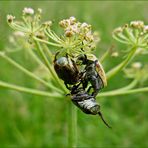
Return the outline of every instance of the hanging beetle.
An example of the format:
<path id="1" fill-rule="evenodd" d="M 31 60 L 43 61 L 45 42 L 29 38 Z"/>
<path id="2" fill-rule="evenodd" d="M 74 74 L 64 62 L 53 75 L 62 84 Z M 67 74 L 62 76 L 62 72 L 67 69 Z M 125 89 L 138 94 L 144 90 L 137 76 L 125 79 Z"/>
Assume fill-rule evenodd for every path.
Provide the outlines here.
<path id="1" fill-rule="evenodd" d="M 104 122 L 107 127 L 111 128 L 104 119 L 101 112 L 100 111 L 100 105 L 97 103 L 95 98 L 93 97 L 95 96 L 90 95 L 84 90 L 82 89 L 84 88 L 78 88 L 78 86 L 74 86 L 72 89 L 71 94 L 71 98 L 73 103 L 85 113 L 87 114 L 96 115 L 98 114 L 101 118 L 103 122 Z"/>
<path id="2" fill-rule="evenodd" d="M 107 85 L 107 82 L 104 70 L 103 69 L 103 68 L 97 59 L 93 54 L 87 54 L 89 55 L 83 54 L 85 55 L 80 55 L 77 60 L 77 63 L 82 63 L 80 64 L 85 65 L 85 67 L 84 72 L 85 70 L 83 81 L 82 79 L 83 89 L 84 89 L 88 86 L 88 82 L 92 83 L 91 84 L 91 85 L 88 90 L 88 93 L 90 89 L 93 88 L 93 93 L 91 94 L 95 97 L 98 93 L 100 89 Z"/>
<path id="3" fill-rule="evenodd" d="M 100 111 L 100 106 L 96 101 L 95 97 L 95 93 L 97 94 L 98 91 L 96 90 L 99 90 L 104 86 L 106 85 L 105 76 L 103 69 L 101 66 L 96 64 L 97 63 L 94 59 L 93 57 L 93 60 L 90 60 L 91 58 L 89 57 L 89 61 L 87 57 L 85 57 L 86 55 L 82 58 L 82 56 L 78 57 L 77 62 L 80 61 L 82 62 L 82 66 L 85 65 L 85 68 L 81 73 L 77 66 L 76 62 L 74 61 L 66 55 L 65 57 L 59 57 L 61 58 L 57 59 L 58 52 L 55 56 L 54 63 L 54 68 L 59 78 L 61 78 L 64 82 L 66 86 L 71 92 L 71 98 L 73 103 L 85 113 L 94 115 L 98 114 L 106 125 L 109 127 L 110 127 L 106 122 L 103 117 Z M 87 88 L 88 81 L 91 81 L 92 86 L 94 89 L 94 93 L 93 95 L 89 95 L 88 92 L 90 90 L 86 91 L 85 90 L 86 86 Z M 79 87 L 82 83 L 83 88 L 79 88 Z M 68 84 L 72 85 L 71 89 L 67 84 Z M 89 78 L 91 76 L 92 78 L 92 75 L 95 79 Z M 98 82 L 99 79 L 99 84 Z"/>

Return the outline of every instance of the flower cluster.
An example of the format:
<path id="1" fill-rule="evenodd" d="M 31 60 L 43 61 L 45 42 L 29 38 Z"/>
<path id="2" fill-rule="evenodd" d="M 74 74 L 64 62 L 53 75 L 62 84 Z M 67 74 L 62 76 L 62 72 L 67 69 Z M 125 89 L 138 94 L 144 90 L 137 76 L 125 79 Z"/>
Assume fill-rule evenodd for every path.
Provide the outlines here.
<path id="1" fill-rule="evenodd" d="M 113 37 L 118 41 L 125 44 L 132 46 L 136 46 L 136 47 L 148 49 L 148 25 L 145 25 L 143 21 L 131 21 L 130 24 L 126 24 L 122 27 L 120 27 L 116 28 L 113 32 Z"/>
<path id="2" fill-rule="evenodd" d="M 85 45 L 85 47 L 89 47 L 89 49 L 91 49 L 95 48 L 95 44 L 99 41 L 100 41 L 99 34 L 96 32 L 92 33 L 92 29 L 91 25 L 88 24 L 84 22 L 85 23 L 81 23 L 77 21 L 75 17 L 70 17 L 69 19 L 65 19 L 59 22 L 59 24 L 64 30 L 65 36 L 70 38 L 74 37 L 72 38 L 77 38 L 77 40 L 79 40 L 81 44 Z"/>
<path id="3" fill-rule="evenodd" d="M 61 48 L 60 53 L 61 55 L 65 55 L 65 53 L 67 53 L 72 57 L 73 57 L 80 54 L 81 53 L 90 53 L 94 48 L 95 50 L 96 45 L 99 41 L 100 40 L 98 32 L 92 32 L 92 30 L 91 25 L 90 25 L 86 23 L 81 23 L 77 21 L 75 17 L 70 17 L 69 19 L 65 19 L 59 22 L 59 24 L 64 30 L 64 35 L 58 35 L 51 29 L 52 23 L 50 20 L 45 22 L 41 22 L 41 15 L 42 11 L 43 10 L 39 9 L 35 11 L 31 8 L 24 8 L 23 12 L 22 13 L 22 19 L 21 21 L 17 21 L 15 20 L 15 16 L 9 15 L 7 17 L 7 21 L 10 27 L 17 31 L 24 33 L 29 39 L 27 40 L 31 43 L 34 41 L 38 41 L 54 46 Z"/>
<path id="4" fill-rule="evenodd" d="M 41 9 L 38 9 L 36 13 L 35 13 L 34 9 L 30 8 L 24 8 L 22 12 L 22 19 L 21 21 L 17 21 L 15 20 L 15 16 L 9 15 L 7 15 L 7 21 L 10 27 L 17 31 L 23 32 L 29 36 L 33 35 L 37 32 L 41 31 L 42 29 L 42 24 L 40 24 L 41 14 L 42 13 Z"/>

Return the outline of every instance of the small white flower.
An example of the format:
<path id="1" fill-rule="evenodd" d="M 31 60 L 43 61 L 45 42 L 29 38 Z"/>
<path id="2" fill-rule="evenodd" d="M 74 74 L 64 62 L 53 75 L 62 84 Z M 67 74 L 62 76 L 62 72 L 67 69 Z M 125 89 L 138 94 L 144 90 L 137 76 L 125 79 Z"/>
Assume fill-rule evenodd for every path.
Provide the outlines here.
<path id="1" fill-rule="evenodd" d="M 65 32 L 65 36 L 68 37 L 72 37 L 74 33 L 73 31 L 67 30 Z"/>
<path id="2" fill-rule="evenodd" d="M 59 22 L 60 27 L 65 28 L 69 25 L 69 22 L 65 19 Z"/>
<path id="3" fill-rule="evenodd" d="M 69 19 L 71 25 L 75 24 L 76 20 L 77 19 L 73 16 L 69 18 Z"/>
<path id="4" fill-rule="evenodd" d="M 75 33 L 79 33 L 80 30 L 77 23 L 75 24 L 70 27 L 73 32 Z"/>
<path id="5" fill-rule="evenodd" d="M 81 24 L 81 27 L 84 28 L 88 27 L 89 25 L 88 24 L 84 22 L 84 23 Z"/>
<path id="6" fill-rule="evenodd" d="M 93 41 L 94 40 L 94 36 L 92 35 L 91 31 L 87 32 L 85 35 L 85 39 L 88 41 Z"/>
<path id="7" fill-rule="evenodd" d="M 7 20 L 9 23 L 13 22 L 13 21 L 15 18 L 15 16 L 9 15 L 7 15 Z"/>
<path id="8" fill-rule="evenodd" d="M 23 13 L 25 15 L 33 15 L 34 14 L 34 10 L 31 8 L 24 8 Z"/>
<path id="9" fill-rule="evenodd" d="M 47 21 L 42 24 L 46 27 L 51 27 L 52 23 L 52 21 Z"/>
<path id="10" fill-rule="evenodd" d="M 143 66 L 142 65 L 140 62 L 136 62 L 132 64 L 132 67 L 138 69 L 139 69 Z"/>
<path id="11" fill-rule="evenodd" d="M 144 22 L 142 21 L 131 21 L 130 24 L 131 27 L 139 28 L 143 28 L 144 26 Z"/>

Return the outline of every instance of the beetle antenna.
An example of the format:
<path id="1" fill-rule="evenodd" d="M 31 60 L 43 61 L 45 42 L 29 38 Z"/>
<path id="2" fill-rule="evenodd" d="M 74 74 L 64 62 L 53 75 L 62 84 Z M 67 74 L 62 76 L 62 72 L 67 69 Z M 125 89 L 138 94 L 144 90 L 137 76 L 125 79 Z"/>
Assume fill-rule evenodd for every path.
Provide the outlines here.
<path id="1" fill-rule="evenodd" d="M 98 114 L 101 118 L 104 123 L 108 128 L 112 128 L 105 120 L 103 117 L 102 113 L 100 112 L 98 112 Z"/>

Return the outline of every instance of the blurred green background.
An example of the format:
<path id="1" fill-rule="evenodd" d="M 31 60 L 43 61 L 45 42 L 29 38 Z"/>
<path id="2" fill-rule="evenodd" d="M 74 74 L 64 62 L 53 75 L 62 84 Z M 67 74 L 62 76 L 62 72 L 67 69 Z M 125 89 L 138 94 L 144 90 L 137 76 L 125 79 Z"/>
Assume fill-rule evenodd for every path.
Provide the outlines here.
<path id="1" fill-rule="evenodd" d="M 36 96 L 0 88 L 0 147 L 18 147 L 22 146 L 29 147 L 66 147 L 67 143 L 67 104 L 66 97 L 62 99 L 56 99 Z M 0 50 L 3 50 L 8 44 L 8 35 L 12 33 L 12 31 L 6 23 L 6 14 L 12 14 L 19 18 L 20 18 L 23 7 L 31 7 L 35 9 L 39 8 L 43 8 L 43 20 L 51 20 L 55 22 L 55 28 L 58 32 L 59 30 L 57 23 L 59 20 L 73 16 L 82 22 L 86 22 L 92 25 L 94 30 L 100 31 L 101 40 L 96 51 L 98 57 L 112 45 L 115 45 L 115 49 L 119 51 L 124 49 L 126 47 L 116 42 L 112 39 L 111 34 L 112 30 L 117 27 L 133 20 L 142 20 L 148 23 L 148 1 L 68 1 L 0 1 Z M 86 115 L 79 110 L 78 111 L 78 147 L 148 147 L 148 102 L 147 94 L 141 94 L 129 95 L 104 98 L 98 100 L 102 106 L 102 110 L 106 119 L 111 125 L 114 128 L 111 130 L 107 128 L 98 117 Z M 2 59 L 0 59 L 0 80 L 17 84 L 23 86 L 35 88 L 37 87 L 38 83 L 19 71 Z M 109 84 L 106 90 L 124 86 L 130 82 L 130 80 L 125 79 L 122 72 L 108 82 Z M 29 61 L 29 57 L 26 56 L 24 52 L 22 53 L 18 52 L 11 55 L 14 59 L 29 69 L 35 69 L 35 63 Z M 106 71 L 119 62 L 122 58 L 109 58 L 103 63 Z M 144 63 L 148 62 L 146 56 L 140 56 L 134 60 L 136 61 L 140 60 Z"/>

